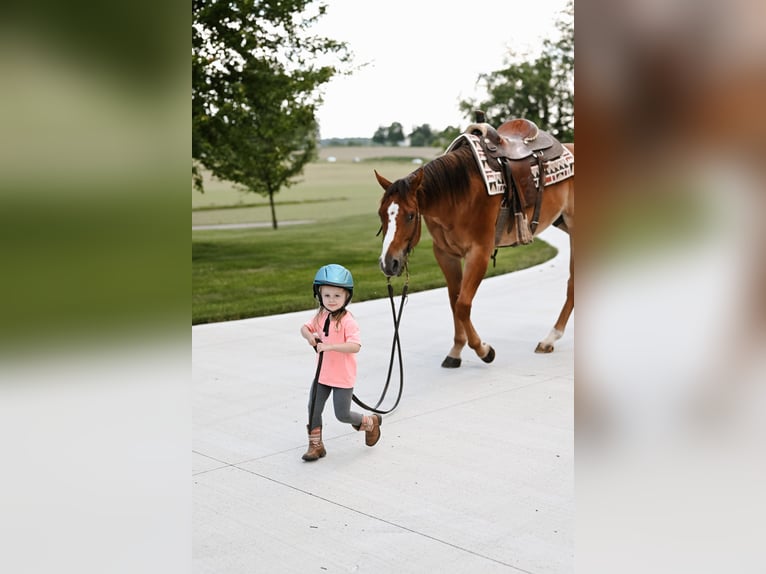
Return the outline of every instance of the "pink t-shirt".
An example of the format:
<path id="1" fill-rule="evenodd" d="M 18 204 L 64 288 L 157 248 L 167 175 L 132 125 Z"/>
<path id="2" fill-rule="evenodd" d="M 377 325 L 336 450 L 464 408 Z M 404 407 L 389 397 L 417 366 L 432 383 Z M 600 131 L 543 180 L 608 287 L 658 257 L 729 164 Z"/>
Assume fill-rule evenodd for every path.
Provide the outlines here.
<path id="1" fill-rule="evenodd" d="M 356 353 L 347 353 L 335 351 L 324 351 L 323 360 L 318 382 L 328 386 L 343 388 L 353 388 L 355 383 L 357 371 Z M 359 328 L 357 322 L 348 310 L 339 323 L 332 319 L 330 321 L 328 337 L 324 335 L 323 328 L 328 312 L 324 310 L 304 325 L 312 331 L 318 333 L 321 340 L 329 344 L 336 344 L 349 342 L 361 344 Z"/>

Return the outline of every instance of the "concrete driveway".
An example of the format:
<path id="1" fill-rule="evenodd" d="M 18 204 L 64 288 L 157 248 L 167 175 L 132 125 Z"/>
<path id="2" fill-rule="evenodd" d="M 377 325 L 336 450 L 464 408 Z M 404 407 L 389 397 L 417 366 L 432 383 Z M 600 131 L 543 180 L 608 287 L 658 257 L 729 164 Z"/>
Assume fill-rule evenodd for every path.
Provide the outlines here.
<path id="1" fill-rule="evenodd" d="M 497 359 L 487 366 L 467 348 L 461 369 L 447 370 L 439 366 L 451 345 L 453 327 L 445 288 L 409 295 L 399 330 L 405 366 L 404 393 L 399 407 L 384 419 L 381 441 L 373 448 L 364 446 L 364 435 L 335 420 L 330 403 L 325 410 L 324 440 L 328 456 L 310 464 L 300 460 L 306 448 L 306 402 L 315 367 L 315 355 L 298 333 L 311 311 L 193 327 L 193 572 L 225 574 L 334 572 L 407 573 L 561 573 L 574 571 L 574 491 L 573 480 L 574 316 L 552 355 L 534 354 L 535 345 L 549 332 L 564 300 L 568 270 L 568 235 L 551 228 L 541 238 L 560 249 L 557 257 L 536 267 L 484 281 L 474 302 L 473 318 L 480 335 L 496 349 Z M 393 328 L 388 300 L 350 304 L 363 332 L 356 395 L 369 404 L 375 403 L 385 381 Z M 399 385 L 396 375 L 386 404 L 391 404 Z M 415 267 L 410 283 L 418 282 Z M 312 295 L 307 277 L 307 299 Z"/>

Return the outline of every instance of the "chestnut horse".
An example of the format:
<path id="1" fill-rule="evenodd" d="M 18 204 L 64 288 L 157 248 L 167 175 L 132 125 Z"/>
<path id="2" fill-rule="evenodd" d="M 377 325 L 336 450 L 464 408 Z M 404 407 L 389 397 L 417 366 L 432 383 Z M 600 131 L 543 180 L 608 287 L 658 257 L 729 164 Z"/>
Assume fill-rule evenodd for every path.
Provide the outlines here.
<path id="1" fill-rule="evenodd" d="M 380 262 L 381 271 L 388 277 L 401 275 L 407 264 L 408 255 L 420 239 L 422 216 L 433 239 L 433 252 L 446 280 L 454 324 L 454 343 L 441 366 L 448 368 L 460 367 L 461 352 L 467 343 L 486 364 L 494 360 L 495 350 L 482 340 L 471 322 L 472 301 L 486 272 L 490 258 L 496 246 L 495 235 L 496 223 L 503 199 L 502 195 L 489 195 L 481 170 L 469 145 L 449 150 L 401 179 L 391 182 L 375 171 L 376 178 L 385 191 L 380 204 L 379 212 L 384 236 Z M 550 333 L 536 346 L 535 353 L 553 352 L 555 341 L 561 337 L 574 306 L 574 255 L 573 251 L 574 209 L 574 175 L 547 186 L 543 190 L 535 236 L 553 224 L 570 235 L 570 272 L 564 305 Z M 528 220 L 532 221 L 533 206 L 529 205 L 525 211 Z M 563 144 L 574 155 L 574 144 Z"/>

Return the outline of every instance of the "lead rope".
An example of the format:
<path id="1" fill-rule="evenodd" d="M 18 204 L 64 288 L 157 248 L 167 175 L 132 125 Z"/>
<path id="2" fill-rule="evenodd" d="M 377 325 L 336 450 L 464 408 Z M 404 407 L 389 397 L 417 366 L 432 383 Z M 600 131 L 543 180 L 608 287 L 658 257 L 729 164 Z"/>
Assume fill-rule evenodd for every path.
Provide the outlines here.
<path id="1" fill-rule="evenodd" d="M 387 378 L 381 396 L 373 408 L 369 406 L 359 399 L 356 395 L 352 395 L 353 402 L 362 408 L 374 413 L 381 414 L 387 414 L 393 412 L 397 407 L 400 401 L 403 391 L 403 363 L 398 330 L 408 290 L 409 276 L 408 270 L 406 270 L 406 279 L 402 291 L 398 313 L 395 305 L 393 287 L 390 282 L 390 277 L 387 285 L 394 326 L 394 332 Z M 392 407 L 387 410 L 381 410 L 378 408 L 384 400 L 389 388 L 393 367 L 395 355 L 398 356 L 399 370 L 399 389 L 396 400 Z"/>
<path id="2" fill-rule="evenodd" d="M 323 352 L 320 352 L 319 354 L 315 376 L 313 380 L 310 392 L 311 401 L 310 403 L 308 425 L 310 431 L 314 413 L 316 398 L 316 389 L 318 382 L 323 360 Z M 329 333 L 329 330 L 331 314 L 328 315 L 323 327 L 323 332 L 326 337 Z"/>

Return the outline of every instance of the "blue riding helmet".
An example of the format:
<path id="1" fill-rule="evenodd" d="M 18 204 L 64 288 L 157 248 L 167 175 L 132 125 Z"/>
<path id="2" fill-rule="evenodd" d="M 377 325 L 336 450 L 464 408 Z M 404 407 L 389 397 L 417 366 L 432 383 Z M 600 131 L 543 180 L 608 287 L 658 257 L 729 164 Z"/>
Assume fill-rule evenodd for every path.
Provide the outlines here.
<path id="1" fill-rule="evenodd" d="M 313 284 L 313 290 L 315 298 L 320 299 L 319 294 L 319 287 L 322 285 L 328 285 L 340 287 L 349 291 L 349 297 L 347 303 L 352 299 L 354 284 L 352 274 L 343 266 L 336 264 L 331 264 L 323 266 L 319 269 L 315 276 Z"/>

